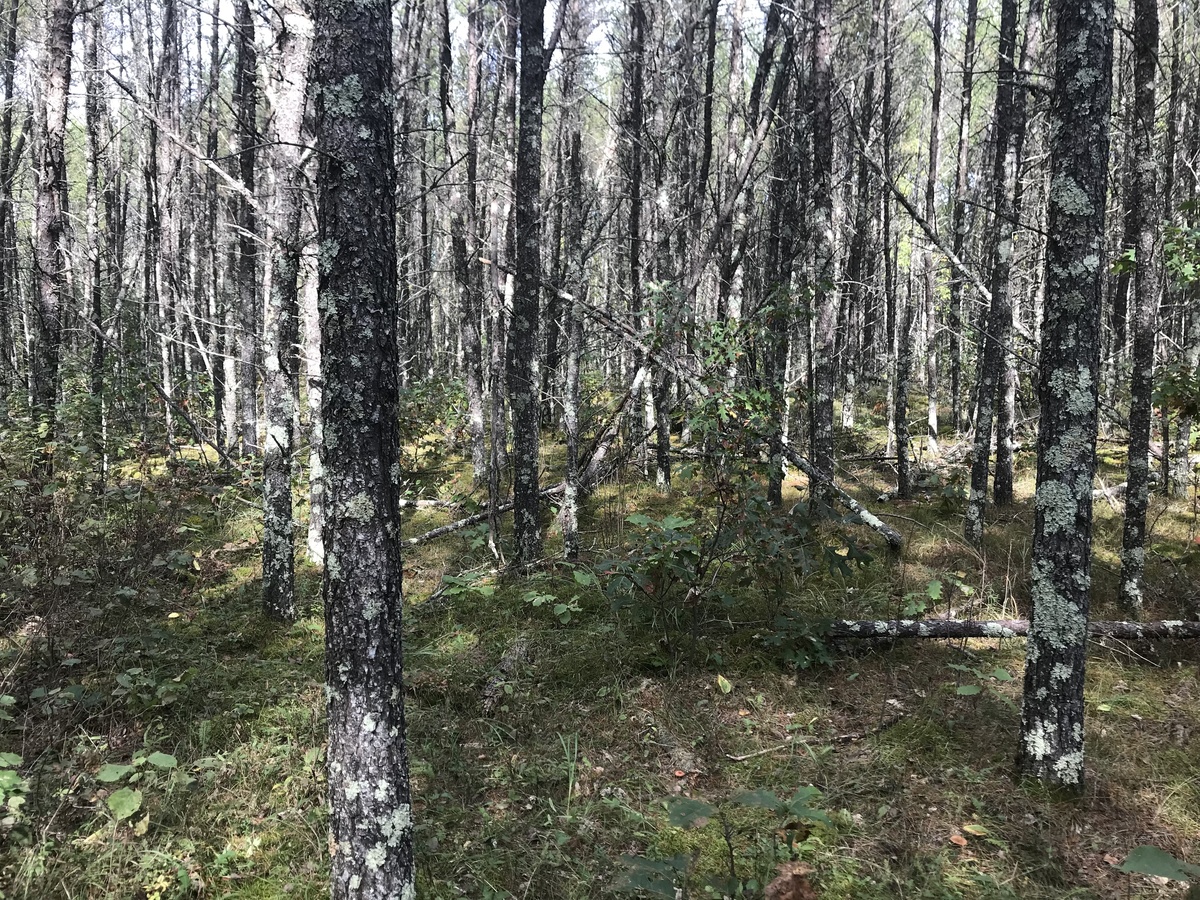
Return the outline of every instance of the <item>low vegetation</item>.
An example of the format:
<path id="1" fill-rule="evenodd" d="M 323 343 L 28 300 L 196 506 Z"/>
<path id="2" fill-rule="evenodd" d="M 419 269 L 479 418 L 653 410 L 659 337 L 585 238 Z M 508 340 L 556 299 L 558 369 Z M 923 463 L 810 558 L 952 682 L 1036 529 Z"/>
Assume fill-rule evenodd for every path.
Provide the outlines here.
<path id="1" fill-rule="evenodd" d="M 1131 849 L 1150 844 L 1183 861 L 1200 859 L 1200 790 L 1195 723 L 1200 720 L 1200 678 L 1192 645 L 1092 643 L 1087 673 L 1089 785 L 1082 799 L 1059 798 L 1013 778 L 1023 642 L 989 640 L 830 644 L 819 626 L 828 617 L 1014 617 L 1023 613 L 1031 516 L 1029 472 L 978 555 L 959 540 L 961 469 L 928 467 L 918 500 L 877 502 L 891 475 L 867 458 L 851 473 L 858 492 L 905 535 L 906 549 L 895 559 L 872 532 L 804 505 L 802 481 L 788 479 L 783 513 L 768 508 L 755 474 L 724 461 L 690 466 L 667 497 L 643 483 L 611 478 L 590 497 L 582 527 L 585 558 L 577 567 L 549 563 L 527 577 L 501 576 L 480 528 L 422 544 L 406 556 L 407 701 L 421 897 L 572 898 L 608 896 L 834 898 L 1180 897 L 1182 883 L 1119 871 Z M 5 897 L 327 897 L 328 855 L 323 762 L 323 628 L 318 570 L 300 565 L 301 619 L 292 626 L 267 623 L 259 607 L 259 515 L 252 480 L 187 449 L 168 459 L 140 456 L 133 445 L 101 486 L 91 481 L 85 448 L 62 449 L 58 480 L 42 488 L 6 474 L 0 701 L 0 889 Z M 1197 594 L 1196 506 L 1154 498 L 1149 614 L 1178 619 Z M 459 517 L 474 504 L 467 464 L 437 439 L 409 444 L 411 495 L 453 503 L 413 510 L 404 529 L 411 536 Z M 1096 616 L 1113 618 L 1120 517 L 1098 505 Z M 855 437 L 858 457 L 871 457 L 879 436 L 865 425 Z M 2 439 L 19 452 L 15 431 Z"/>

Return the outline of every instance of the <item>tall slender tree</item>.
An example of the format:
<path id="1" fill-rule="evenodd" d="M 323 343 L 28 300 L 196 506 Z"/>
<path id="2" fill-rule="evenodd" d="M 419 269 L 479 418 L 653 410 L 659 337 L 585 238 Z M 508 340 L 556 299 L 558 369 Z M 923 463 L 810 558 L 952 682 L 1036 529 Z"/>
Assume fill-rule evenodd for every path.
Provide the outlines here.
<path id="1" fill-rule="evenodd" d="M 938 364 L 937 279 L 932 247 L 926 247 L 922 255 L 924 312 L 926 325 L 925 376 L 927 395 L 927 448 L 931 456 L 938 456 L 938 401 L 939 379 Z M 941 126 L 940 122 L 943 87 L 943 56 L 944 30 L 943 0 L 935 0 L 932 27 L 933 55 L 933 75 L 931 105 L 929 117 L 929 134 L 927 175 L 925 187 L 925 220 L 936 229 L 936 198 L 939 171 Z"/>
<path id="2" fill-rule="evenodd" d="M 834 473 L 833 401 L 836 389 L 836 328 L 838 309 L 838 294 L 834 279 L 834 259 L 833 120 L 832 111 L 833 79 L 832 0 L 814 0 L 812 49 L 813 89 L 812 237 L 814 252 L 814 313 L 815 317 L 813 427 L 812 440 L 814 465 L 830 478 Z"/>
<path id="3" fill-rule="evenodd" d="M 319 171 L 318 222 L 325 457 L 328 510 L 324 538 L 329 797 L 332 839 L 332 897 L 336 900 L 415 900 L 412 813 L 405 738 L 401 613 L 400 484 L 397 400 L 399 382 L 394 135 L 390 97 L 393 64 L 391 4 L 385 0 L 360 0 L 352 4 L 317 3 L 314 8 L 313 67 Z"/>
<path id="4" fill-rule="evenodd" d="M 72 60 L 73 31 L 76 12 L 73 0 L 51 0 L 46 7 L 46 35 L 41 76 L 43 93 L 39 117 L 40 132 L 35 189 L 35 236 L 36 296 L 34 337 L 31 364 L 32 399 L 36 418 L 48 441 L 54 440 L 55 410 L 59 388 L 63 324 L 69 298 L 67 281 L 68 193 L 66 139 Z M 52 457 L 47 455 L 42 458 L 42 469 L 47 476 L 53 471 Z"/>
<path id="5" fill-rule="evenodd" d="M 243 189 L 235 200 L 237 240 L 237 400 L 239 436 L 242 450 L 249 453 L 258 453 L 257 368 L 260 293 L 258 271 L 258 220 L 254 199 L 259 138 L 258 133 L 258 82 L 255 28 L 249 0 L 237 0 L 235 29 L 236 47 L 234 102 L 236 119 L 237 175 Z"/>
<path id="6" fill-rule="evenodd" d="M 978 374 L 976 423 L 967 511 L 964 520 L 964 537 L 977 548 L 982 544 L 996 400 L 1011 328 L 1012 310 L 1008 294 L 1013 255 L 1014 232 L 1010 164 L 1015 77 L 1014 64 L 1017 9 L 1016 0 L 1002 0 L 999 36 L 999 60 L 995 112 L 992 188 L 994 213 L 993 263 L 990 287 L 991 301 L 982 323 L 980 338 L 981 348 Z"/>
<path id="7" fill-rule="evenodd" d="M 512 318 L 508 344 L 508 381 L 512 407 L 514 526 L 517 562 L 531 563 L 541 556 L 539 445 L 540 410 L 538 399 L 538 369 L 541 278 L 541 142 L 543 99 L 548 60 L 543 41 L 545 0 L 519 0 L 520 61 L 518 138 L 515 177 L 515 278 Z"/>
<path id="8" fill-rule="evenodd" d="M 1125 514 L 1123 531 L 1120 601 L 1131 614 L 1140 617 L 1145 563 L 1146 519 L 1149 489 L 1149 446 L 1159 285 L 1156 232 L 1159 225 L 1158 182 L 1154 141 L 1159 33 L 1157 0 L 1136 0 L 1134 7 L 1135 89 L 1132 143 L 1136 161 L 1130 225 L 1136 240 L 1135 256 L 1131 402 Z"/>
<path id="9" fill-rule="evenodd" d="M 305 185 L 301 159 L 311 28 L 301 0 L 286 0 L 280 7 L 282 21 L 278 41 L 278 79 L 273 104 L 275 135 L 274 158 L 276 172 L 270 247 L 272 275 L 264 309 L 264 406 L 267 422 L 264 463 L 263 604 L 267 616 L 287 621 L 295 618 L 293 512 L 292 507 L 293 421 L 297 413 L 298 390 L 295 348 L 298 340 L 298 282 L 302 242 L 301 229 Z"/>
<path id="10" fill-rule="evenodd" d="M 1051 114 L 1049 217 L 1046 266 L 1047 294 L 1043 320 L 1039 390 L 1041 410 L 1032 564 L 1032 624 L 1027 644 L 1018 764 L 1021 771 L 1048 783 L 1079 789 L 1084 779 L 1084 683 L 1091 566 L 1092 498 L 1097 430 L 1101 295 L 1109 140 L 1114 9 L 1112 1 L 1053 0 L 1056 25 L 1055 78 Z"/>

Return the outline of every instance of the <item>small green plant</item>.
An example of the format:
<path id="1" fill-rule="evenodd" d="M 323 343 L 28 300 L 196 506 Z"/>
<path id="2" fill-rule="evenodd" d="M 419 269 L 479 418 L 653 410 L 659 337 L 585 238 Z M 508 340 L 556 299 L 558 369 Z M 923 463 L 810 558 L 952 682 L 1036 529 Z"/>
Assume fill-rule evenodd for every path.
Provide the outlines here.
<path id="1" fill-rule="evenodd" d="M 0 835 L 8 833 L 17 826 L 21 818 L 21 812 L 26 800 L 28 784 L 21 776 L 18 770 L 23 761 L 21 756 L 11 753 L 0 753 Z"/>
<path id="2" fill-rule="evenodd" d="M 960 696 L 978 696 L 986 690 L 1016 712 L 1016 706 L 1010 698 L 995 689 L 994 684 L 1014 681 L 1012 674 L 1002 667 L 998 667 L 986 672 L 977 667 L 951 663 L 948 668 L 961 674 L 956 683 L 956 694 Z"/>
<path id="3" fill-rule="evenodd" d="M 570 598 L 563 600 L 556 594 L 534 589 L 523 593 L 523 600 L 535 608 L 549 606 L 560 623 L 564 625 L 569 624 L 573 618 L 582 612 L 579 593 L 573 594 Z M 594 587 L 599 584 L 595 575 L 585 569 L 576 568 L 572 570 L 574 584 L 583 587 Z"/>
<path id="4" fill-rule="evenodd" d="M 448 597 L 473 596 L 485 599 L 494 596 L 496 585 L 484 582 L 484 572 L 470 572 L 462 575 L 444 575 L 442 579 L 442 592 Z"/>
<path id="5" fill-rule="evenodd" d="M 759 896 L 780 858 L 793 859 L 810 848 L 804 845 L 811 826 L 817 824 L 831 830 L 834 826 L 827 814 L 814 805 L 821 797 L 820 791 L 812 786 L 800 787 L 789 799 L 782 799 L 773 791 L 762 789 L 744 792 L 732 798 L 730 804 L 737 807 L 766 810 L 773 814 L 774 821 L 769 829 L 753 828 L 739 830 L 726 810 L 704 800 L 682 797 L 666 801 L 669 825 L 684 829 L 708 826 L 714 820 L 718 823 L 726 849 L 726 871 L 722 873 L 695 873 L 697 855 L 678 854 L 664 859 L 652 859 L 637 855 L 622 856 L 627 869 L 613 887 L 620 892 L 642 892 L 654 897 L 688 898 L 692 881 L 699 882 L 704 896 L 713 898 Z M 738 872 L 737 856 L 749 856 L 753 861 L 752 872 Z M 779 834 L 784 836 L 783 846 L 779 842 Z"/>
<path id="6" fill-rule="evenodd" d="M 142 787 L 152 788 L 161 787 L 168 789 L 178 786 L 186 786 L 195 780 L 179 768 L 176 756 L 157 751 L 148 753 L 142 752 L 135 753 L 129 764 L 108 763 L 102 766 L 95 776 L 97 781 L 106 784 L 118 784 L 124 782 L 125 786 L 116 789 L 106 797 L 106 803 L 116 822 L 120 822 L 130 818 L 142 808 L 143 800 Z"/>

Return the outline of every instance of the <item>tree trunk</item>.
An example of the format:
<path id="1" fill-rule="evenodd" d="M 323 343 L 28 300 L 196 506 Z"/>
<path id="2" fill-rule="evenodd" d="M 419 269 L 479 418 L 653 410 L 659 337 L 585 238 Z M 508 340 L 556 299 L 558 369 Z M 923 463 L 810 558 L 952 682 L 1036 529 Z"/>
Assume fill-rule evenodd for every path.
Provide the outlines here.
<path id="1" fill-rule="evenodd" d="M 541 142 L 543 93 L 547 69 L 543 39 L 544 0 L 520 0 L 520 26 L 521 60 L 519 86 L 520 111 L 515 179 L 515 279 L 513 308 L 508 347 L 508 379 L 513 421 L 514 532 L 517 562 L 530 564 L 541 556 L 539 473 L 539 416 L 537 362 L 539 342 L 541 262 Z"/>
<path id="2" fill-rule="evenodd" d="M 587 291 L 583 240 L 584 220 L 582 137 L 582 123 L 579 111 L 582 99 L 578 91 L 579 62 L 585 49 L 582 5 L 580 0 L 561 0 L 569 3 L 564 12 L 562 96 L 565 105 L 564 130 L 567 157 L 565 161 L 566 176 L 564 212 L 565 255 L 564 264 L 572 295 L 565 297 L 563 328 L 566 342 L 564 395 L 562 416 L 566 442 L 566 457 L 561 521 L 565 559 L 576 561 L 579 555 L 579 505 L 581 493 L 579 448 L 580 430 L 580 376 L 583 336 L 583 325 L 580 307 L 574 294 Z"/>
<path id="3" fill-rule="evenodd" d="M 1101 292 L 1112 76 L 1113 5 L 1111 0 L 1090 4 L 1055 0 L 1057 32 L 1051 139 L 1046 301 L 1043 321 L 1039 391 L 1041 401 L 1035 527 L 1032 552 L 1033 622 L 1027 648 L 1018 768 L 1042 781 L 1079 790 L 1084 778 L 1084 680 L 1091 566 L 1092 504 L 1098 396 Z"/>
<path id="4" fill-rule="evenodd" d="M 447 167 L 454 171 L 460 161 L 465 162 L 465 191 L 457 185 L 458 178 L 452 178 L 450 231 L 455 277 L 461 293 L 461 332 L 473 477 L 476 484 L 486 483 L 488 462 L 484 415 L 482 348 L 480 332 L 483 281 L 479 263 L 480 253 L 476 216 L 477 194 L 478 134 L 481 26 L 478 6 L 473 1 L 468 10 L 467 87 L 465 141 L 458 138 L 459 130 L 450 100 L 451 82 L 453 72 L 448 5 L 443 1 L 443 35 L 439 84 Z"/>
<path id="5" fill-rule="evenodd" d="M 832 479 L 835 469 L 833 421 L 833 404 L 836 387 L 836 326 L 838 315 L 838 293 L 834 282 L 832 66 L 832 0 L 814 0 L 813 67 L 813 109 L 812 124 L 813 146 L 813 192 L 814 298 L 815 316 L 814 377 L 813 464 Z"/>
<path id="6" fill-rule="evenodd" d="M 100 33 L 102 29 L 102 11 L 93 9 L 88 15 L 85 30 L 85 65 L 86 69 L 85 128 L 87 139 L 87 166 L 85 192 L 86 203 L 87 265 L 86 297 L 91 324 L 93 344 L 89 368 L 89 386 L 92 404 L 88 439 L 97 455 L 100 466 L 99 485 L 103 485 L 107 474 L 105 371 L 107 350 L 107 336 L 104 325 L 102 283 L 102 262 L 99 208 L 101 191 L 100 180 L 105 150 L 101 142 L 101 111 L 104 100 L 99 64 Z"/>
<path id="7" fill-rule="evenodd" d="M 264 388 L 267 437 L 264 455 L 263 605 L 266 616 L 287 622 L 295 619 L 293 510 L 292 506 L 293 422 L 297 409 L 296 355 L 298 308 L 298 286 L 304 182 L 302 168 L 303 120 L 306 101 L 311 25 L 300 0 L 288 0 L 281 6 L 282 32 L 278 35 L 279 81 L 274 102 L 276 180 L 271 244 L 271 283 L 264 310 Z"/>
<path id="8" fill-rule="evenodd" d="M 1007 273 L 1008 282 L 1003 293 L 1009 310 L 1007 321 L 1002 323 L 1003 359 L 996 403 L 996 464 L 993 479 L 993 498 L 996 506 L 1008 506 L 1014 500 L 1014 472 L 1016 408 L 1016 398 L 1019 382 L 1016 354 L 1008 347 L 1014 331 L 1019 325 L 1017 312 L 1012 299 L 1017 292 L 1013 284 L 1013 267 L 1010 262 Z M 1015 228 L 1021 222 L 1023 211 L 1024 183 L 1022 175 L 1028 120 L 1028 82 L 1040 48 L 1042 0 L 1031 0 L 1027 11 L 1025 33 L 1021 56 L 1021 73 L 1013 88 L 1010 157 L 1008 168 L 1012 182 L 1011 220 L 1013 224 L 1012 243 L 1014 258 L 1016 253 Z"/>
<path id="9" fill-rule="evenodd" d="M 40 119 L 41 138 L 36 170 L 34 249 L 36 273 L 36 296 L 31 363 L 32 395 L 35 421 L 44 434 L 41 440 L 52 442 L 55 437 L 55 409 L 59 387 L 63 318 L 68 300 L 67 271 L 68 261 L 66 244 L 68 237 L 66 134 L 71 72 L 73 29 L 75 12 L 73 0 L 51 0 L 46 9 L 46 33 L 42 71 L 43 95 Z M 45 454 L 40 461 L 41 472 L 48 478 L 53 472 L 53 457 Z"/>
<path id="10" fill-rule="evenodd" d="M 991 301 L 983 322 L 978 380 L 975 434 L 972 457 L 970 489 L 964 523 L 964 537 L 975 548 L 982 546 L 996 399 L 1011 331 L 1011 305 L 1008 294 L 1013 254 L 1014 225 L 1009 172 L 1015 74 L 1013 62 L 1016 31 L 1016 0 L 1002 0 L 999 39 L 999 65 L 995 118 L 995 146 L 993 162 L 994 254 L 990 288 Z"/>
<path id="11" fill-rule="evenodd" d="M 1134 10 L 1135 90 L 1132 142 L 1134 158 L 1134 189 L 1130 213 L 1130 226 L 1136 240 L 1134 284 L 1133 343 L 1126 501 L 1121 558 L 1120 600 L 1132 616 L 1140 618 L 1145 559 L 1146 519 L 1149 489 L 1149 443 L 1151 422 L 1154 361 L 1159 286 L 1156 232 L 1159 225 L 1157 169 L 1154 144 L 1156 89 L 1155 85 L 1159 40 L 1158 6 L 1155 0 L 1136 0 Z"/>
<path id="12" fill-rule="evenodd" d="M 12 312 L 16 307 L 15 273 L 16 269 L 16 232 L 13 211 L 13 192 L 14 172 L 17 162 L 13 144 L 13 99 L 17 45 L 19 0 L 9 0 L 4 19 L 4 43 L 0 63 L 3 74 L 3 104 L 0 108 L 0 416 L 7 416 L 7 400 L 13 377 L 17 370 L 13 347 L 13 325 Z"/>
<path id="13" fill-rule="evenodd" d="M 971 115 L 972 111 L 978 0 L 967 0 L 960 109 L 956 162 L 955 185 L 952 209 L 953 251 L 959 258 L 963 257 L 967 235 L 967 210 Z M 964 280 L 956 274 L 950 285 L 949 334 L 949 349 L 951 372 L 951 411 L 954 429 L 959 432 L 964 426 L 962 398 L 962 315 Z"/>
<path id="14" fill-rule="evenodd" d="M 931 457 L 938 457 L 938 396 L 939 382 L 937 346 L 937 280 L 932 248 L 926 247 L 922 254 L 926 331 L 926 345 L 925 376 L 927 395 L 927 448 Z M 943 44 L 943 0 L 934 0 L 934 16 L 932 26 L 933 54 L 933 79 L 929 131 L 929 154 L 925 192 L 925 218 L 931 227 L 936 228 L 936 196 L 940 150 L 940 115 L 943 86 L 942 48 Z"/>
<path id="15" fill-rule="evenodd" d="M 325 531 L 326 693 L 328 702 L 330 818 L 333 842 L 332 893 L 333 900 L 416 900 L 412 815 L 404 726 L 401 611 L 400 493 L 397 403 L 399 360 L 397 341 L 394 136 L 390 98 L 392 59 L 391 4 L 382 0 L 361 0 L 352 6 L 315 4 L 313 67 L 319 159 L 318 239 L 321 249 L 322 368 L 328 514 Z"/>
<path id="16" fill-rule="evenodd" d="M 236 278 L 238 287 L 237 391 L 238 421 L 242 451 L 251 454 L 258 454 L 257 377 L 256 355 L 258 350 L 259 306 L 259 290 L 257 258 L 257 217 L 250 198 L 239 194 L 236 200 L 238 241 Z M 257 56 L 253 21 L 248 0 L 238 0 L 236 7 L 237 62 L 234 95 L 239 180 L 246 190 L 253 193 L 255 189 L 257 146 L 259 142 L 257 131 Z"/>

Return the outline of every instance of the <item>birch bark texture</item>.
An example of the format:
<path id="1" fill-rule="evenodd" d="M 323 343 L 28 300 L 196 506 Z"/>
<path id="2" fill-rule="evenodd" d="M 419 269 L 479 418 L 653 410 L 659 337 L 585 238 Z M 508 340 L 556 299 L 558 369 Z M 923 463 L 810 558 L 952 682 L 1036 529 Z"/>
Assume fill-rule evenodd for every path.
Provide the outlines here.
<path id="1" fill-rule="evenodd" d="M 47 9 L 43 72 L 43 96 L 40 115 L 41 138 L 36 171 L 34 256 L 36 269 L 36 311 L 31 359 L 33 407 L 40 426 L 46 430 L 45 440 L 53 440 L 63 327 L 62 316 L 68 298 L 66 246 L 68 217 L 67 206 L 67 164 L 65 146 L 72 60 L 73 29 L 75 14 L 73 0 L 52 0 Z M 46 476 L 51 474 L 50 456 L 43 460 Z"/>
<path id="2" fill-rule="evenodd" d="M 274 226 L 271 237 L 271 282 L 264 309 L 264 406 L 267 419 L 264 465 L 263 601 L 266 615 L 286 622 L 295 619 L 292 478 L 294 447 L 293 422 L 297 409 L 298 284 L 304 183 L 301 157 L 311 25 L 299 0 L 288 0 L 280 6 L 283 20 L 279 43 L 278 83 L 274 95 L 276 183 L 274 201 Z"/>
<path id="3" fill-rule="evenodd" d="M 1055 0 L 1056 37 L 1055 78 L 1049 127 L 1051 149 L 1045 309 L 1043 314 L 1039 390 L 1041 412 L 1031 581 L 1032 623 L 1027 645 L 1018 769 L 1046 783 L 1079 790 L 1084 781 L 1084 682 L 1091 579 L 1092 485 L 1095 469 L 1106 187 L 1108 169 L 1114 9 L 1112 0 Z"/>
<path id="4" fill-rule="evenodd" d="M 332 897 L 336 900 L 412 900 L 415 896 L 412 817 L 405 737 L 402 677 L 399 445 L 397 398 L 399 379 L 395 177 L 391 90 L 393 60 L 391 7 L 387 0 L 337 0 L 314 6 L 313 66 L 319 170 L 318 224 L 324 435 L 327 518 L 324 532 L 329 794 L 332 837 Z"/>

